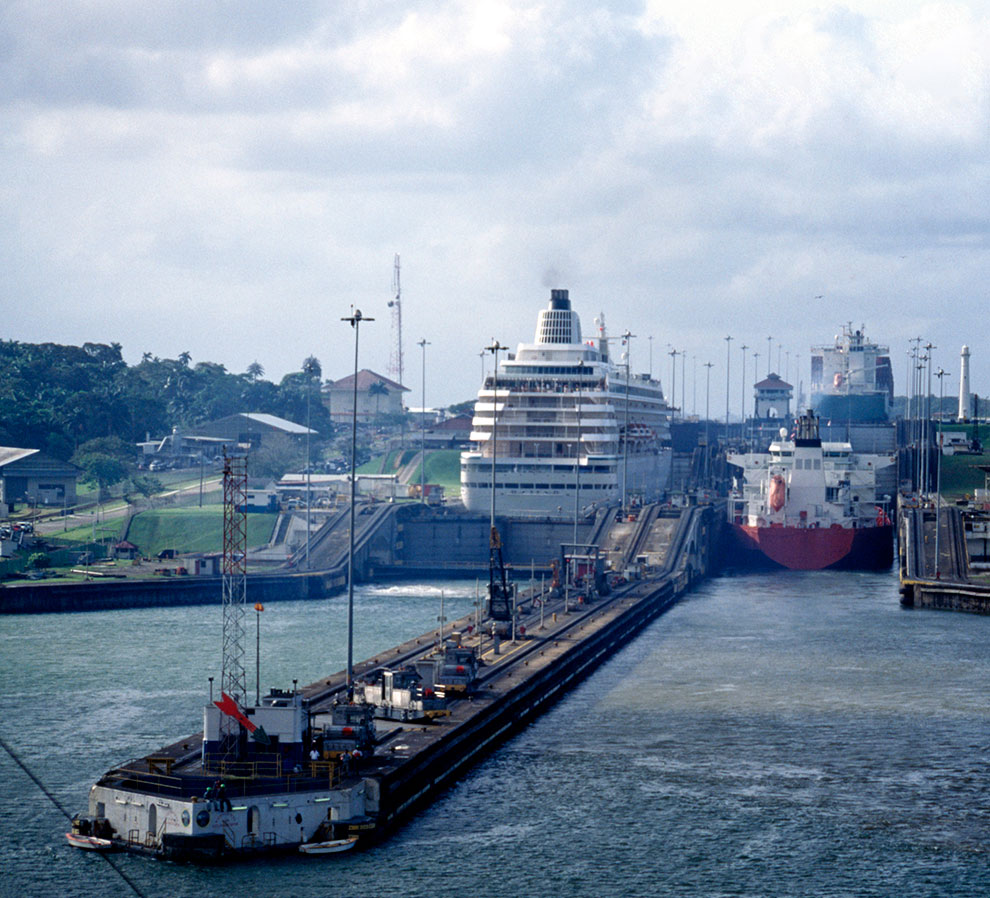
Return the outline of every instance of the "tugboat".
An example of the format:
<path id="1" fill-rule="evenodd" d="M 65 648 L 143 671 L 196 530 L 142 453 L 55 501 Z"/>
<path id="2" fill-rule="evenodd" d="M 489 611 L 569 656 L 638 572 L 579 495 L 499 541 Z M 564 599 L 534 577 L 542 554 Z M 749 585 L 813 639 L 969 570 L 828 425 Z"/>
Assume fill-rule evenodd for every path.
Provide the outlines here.
<path id="1" fill-rule="evenodd" d="M 360 766 L 370 760 L 377 742 L 372 707 L 353 703 L 349 694 L 333 700 L 333 690 L 307 691 L 273 689 L 250 704 L 246 697 L 241 621 L 246 599 L 246 458 L 225 456 L 224 482 L 223 679 L 230 683 L 215 702 L 211 678 L 209 701 L 204 706 L 202 732 L 109 770 L 90 788 L 87 814 L 76 819 L 67 838 L 73 846 L 91 850 L 118 848 L 176 860 L 214 860 L 271 851 L 294 851 L 302 845 L 338 842 L 352 849 L 356 838 L 374 828 L 374 804 Z"/>
<path id="2" fill-rule="evenodd" d="M 782 427 L 778 440 L 771 443 L 768 453 L 728 453 L 728 463 L 740 469 L 729 503 L 729 521 L 732 538 L 731 550 L 732 560 L 745 566 L 780 567 L 794 570 L 847 569 L 883 569 L 893 562 L 893 529 L 886 498 L 877 499 L 876 472 L 894 463 L 894 457 L 879 455 L 856 455 L 848 442 L 821 442 L 818 419 L 811 410 L 797 420 L 792 436 Z"/>
<path id="3" fill-rule="evenodd" d="M 274 690 L 257 705 L 244 709 L 226 695 L 204 707 L 204 733 L 108 771 L 90 790 L 88 815 L 77 817 L 67 838 L 73 846 L 90 850 L 123 849 L 176 860 L 212 860 L 339 841 L 338 851 L 353 848 L 359 834 L 373 827 L 365 807 L 365 784 L 358 765 L 374 753 L 375 734 L 371 707 L 339 702 L 328 714 L 310 714 L 299 691 Z M 227 718 L 238 725 L 230 736 L 225 730 Z M 320 849 L 301 849 L 312 854 Z"/>

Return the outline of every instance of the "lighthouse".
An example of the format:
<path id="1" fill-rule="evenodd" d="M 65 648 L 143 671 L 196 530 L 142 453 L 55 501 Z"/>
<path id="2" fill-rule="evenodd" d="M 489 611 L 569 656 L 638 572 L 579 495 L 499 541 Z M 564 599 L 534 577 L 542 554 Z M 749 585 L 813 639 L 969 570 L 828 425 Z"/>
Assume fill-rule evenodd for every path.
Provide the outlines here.
<path id="1" fill-rule="evenodd" d="M 961 362 L 958 410 L 957 420 L 960 421 L 968 420 L 969 416 L 970 398 L 969 373 L 969 365 L 970 351 L 968 345 L 963 345 L 961 349 Z"/>

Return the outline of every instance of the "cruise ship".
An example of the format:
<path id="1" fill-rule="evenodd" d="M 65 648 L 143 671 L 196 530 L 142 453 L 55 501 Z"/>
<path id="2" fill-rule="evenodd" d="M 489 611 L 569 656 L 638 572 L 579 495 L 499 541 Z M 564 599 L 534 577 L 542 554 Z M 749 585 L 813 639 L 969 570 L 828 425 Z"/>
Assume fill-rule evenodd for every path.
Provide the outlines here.
<path id="1" fill-rule="evenodd" d="M 811 366 L 811 405 L 822 420 L 834 423 L 886 422 L 889 418 L 894 388 L 889 350 L 867 339 L 862 328 L 854 330 L 850 324 L 843 327 L 841 334 L 835 336 L 833 345 L 812 347 Z"/>
<path id="2" fill-rule="evenodd" d="M 474 446 L 461 454 L 461 496 L 468 511 L 487 511 L 491 506 L 494 457 L 495 501 L 498 514 L 569 519 L 611 504 L 654 500 L 665 492 L 671 472 L 670 415 L 660 383 L 646 374 L 629 374 L 627 361 L 612 361 L 602 315 L 598 320 L 598 335 L 593 341 L 583 342 L 579 316 L 572 308 L 567 289 L 553 289 L 548 307 L 539 312 L 534 342 L 519 344 L 516 352 L 499 361 L 495 372 L 486 378 L 478 394 L 470 438 Z"/>

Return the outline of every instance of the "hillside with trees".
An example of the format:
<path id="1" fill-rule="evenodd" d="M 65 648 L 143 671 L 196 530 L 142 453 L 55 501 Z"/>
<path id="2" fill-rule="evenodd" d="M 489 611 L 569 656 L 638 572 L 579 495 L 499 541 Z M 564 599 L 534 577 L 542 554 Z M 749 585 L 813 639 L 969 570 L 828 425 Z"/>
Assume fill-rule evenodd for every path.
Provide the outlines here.
<path id="1" fill-rule="evenodd" d="M 319 398 L 321 371 L 318 359 L 307 357 L 300 371 L 287 374 L 277 385 L 263 378 L 264 370 L 256 361 L 242 374 L 229 373 L 223 365 L 207 361 L 194 363 L 187 352 L 174 359 L 161 359 L 146 352 L 138 364 L 129 366 L 123 359 L 120 343 L 88 343 L 78 346 L 0 341 L 0 445 L 39 449 L 57 458 L 68 460 L 93 441 L 115 438 L 130 446 L 147 437 L 163 437 L 175 427 L 183 429 L 239 412 L 264 412 L 304 424 L 307 419 L 324 440 L 332 437 L 333 429 L 329 414 Z"/>

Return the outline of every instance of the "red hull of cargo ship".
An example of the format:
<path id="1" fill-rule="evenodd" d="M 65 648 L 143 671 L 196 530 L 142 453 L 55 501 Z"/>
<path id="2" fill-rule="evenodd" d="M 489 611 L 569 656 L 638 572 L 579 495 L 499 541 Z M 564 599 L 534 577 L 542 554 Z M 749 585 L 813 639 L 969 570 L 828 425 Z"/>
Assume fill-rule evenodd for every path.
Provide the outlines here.
<path id="1" fill-rule="evenodd" d="M 892 526 L 881 526 L 862 528 L 829 527 L 825 528 L 799 528 L 783 526 L 756 526 L 733 524 L 731 528 L 735 544 L 735 549 L 740 561 L 752 563 L 768 562 L 792 570 L 819 570 L 829 568 L 862 569 L 879 569 L 889 567 L 893 561 L 893 537 Z"/>

